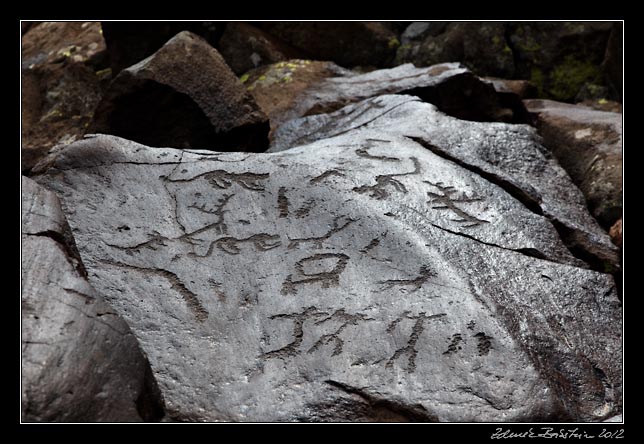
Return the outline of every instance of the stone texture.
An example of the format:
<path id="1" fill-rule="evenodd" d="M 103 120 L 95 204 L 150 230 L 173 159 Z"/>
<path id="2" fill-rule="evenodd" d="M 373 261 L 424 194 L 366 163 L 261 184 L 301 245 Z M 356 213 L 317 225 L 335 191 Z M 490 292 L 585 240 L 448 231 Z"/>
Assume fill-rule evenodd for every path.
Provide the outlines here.
<path id="1" fill-rule="evenodd" d="M 609 229 L 609 234 L 614 243 L 621 249 L 623 244 L 622 243 L 622 220 L 621 218 Z"/>
<path id="2" fill-rule="evenodd" d="M 257 26 L 263 30 L 305 53 L 306 58 L 327 61 L 332 61 L 344 67 L 349 68 L 358 66 L 387 67 L 393 60 L 397 49 L 400 44 L 395 33 L 382 23 L 376 22 L 356 22 L 346 21 L 344 22 L 256 22 Z"/>
<path id="3" fill-rule="evenodd" d="M 416 66 L 428 66 L 440 63 L 451 62 L 461 62 L 478 75 L 485 75 L 512 78 L 514 74 L 514 64 L 512 51 L 506 42 L 504 23 L 494 22 L 415 22 L 410 25 L 401 37 L 402 44 L 398 49 L 396 56 L 396 64 L 413 62 Z"/>
<path id="4" fill-rule="evenodd" d="M 22 38 L 21 103 L 22 107 L 21 132 L 22 150 L 21 165 L 23 173 L 27 173 L 54 145 L 69 143 L 83 135 L 101 95 L 102 65 L 105 48 L 99 22 L 21 22 L 32 24 Z"/>
<path id="5" fill-rule="evenodd" d="M 225 27 L 225 22 L 199 21 L 188 22 L 176 21 L 171 22 L 165 21 L 130 22 L 114 21 L 101 22 L 109 55 L 112 72 L 115 77 L 122 70 L 137 63 L 153 54 L 158 50 L 171 38 L 182 31 L 189 31 L 206 39 L 212 46 L 216 45 Z"/>
<path id="6" fill-rule="evenodd" d="M 249 24 L 238 22 L 231 22 L 226 25 L 225 30 L 218 43 L 218 50 L 236 75 L 241 75 L 254 68 L 259 66 L 302 57 L 302 52 L 295 49 L 257 28 Z"/>
<path id="7" fill-rule="evenodd" d="M 22 292 L 21 296 L 22 330 L 21 341 L 22 375 L 22 422 L 83 422 L 156 420 L 163 415 L 163 408 L 148 364 L 128 326 L 90 285 L 86 279 L 87 275 L 74 244 L 73 237 L 55 195 L 44 189 L 28 178 L 22 177 Z"/>
<path id="8" fill-rule="evenodd" d="M 416 121 L 400 128 L 389 121 L 395 114 L 410 120 L 412 110 L 423 111 L 423 126 L 434 133 L 433 143 L 456 150 L 458 140 L 511 154 L 499 158 L 509 160 L 522 145 L 537 146 L 528 128 L 453 120 L 411 97 L 375 98 L 376 113 L 389 112 L 384 125 L 352 130 L 280 153 L 262 154 L 153 149 L 111 136 L 88 137 L 63 149 L 38 166 L 38 180 L 59 194 L 93 284 L 128 322 L 148 356 L 166 404 L 168 419 L 198 421 L 487 421 L 602 420 L 621 412 L 621 308 L 611 276 L 586 269 L 564 247 L 551 223 L 492 182 L 435 153 L 408 136 L 420 138 L 427 134 L 404 134 Z M 374 99 L 340 111 L 357 123 L 370 112 L 363 107 Z"/>
<path id="9" fill-rule="evenodd" d="M 444 112 L 463 119 L 485 121 L 516 121 L 525 111 L 523 105 L 519 103 L 518 112 L 501 104 L 500 95 L 496 93 L 493 85 L 478 78 L 458 63 L 447 63 L 426 68 L 416 68 L 411 64 L 359 74 L 341 68 L 327 62 L 314 62 L 294 60 L 269 66 L 250 73 L 245 84 L 270 117 L 273 132 L 283 123 L 302 116 L 332 112 L 350 103 L 385 94 L 412 94 L 434 104 Z"/>
<path id="10" fill-rule="evenodd" d="M 529 100 L 525 102 L 529 112 L 535 117 L 536 125 L 544 143 L 567 171 L 575 184 L 581 189 L 586 199 L 590 211 L 607 231 L 622 215 L 622 114 L 598 111 L 586 107 L 545 100 Z"/>
<path id="11" fill-rule="evenodd" d="M 396 95 L 373 98 L 341 109 L 333 113 L 311 116 L 287 122 L 276 132 L 269 151 L 275 152 L 344 134 L 359 129 L 369 130 L 376 129 L 413 138 L 431 150 L 454 161 L 479 174 L 484 175 L 502 186 L 535 212 L 546 216 L 552 221 L 569 248 L 578 256 L 598 270 L 612 272 L 619 268 L 618 252 L 606 234 L 591 216 L 586 208 L 583 196 L 571 181 L 566 172 L 540 143 L 535 130 L 527 125 L 511 125 L 500 123 L 482 123 L 462 121 L 441 113 L 433 105 L 420 102 L 416 97 Z"/>
<path id="12" fill-rule="evenodd" d="M 91 132 L 117 135 L 156 147 L 205 148 L 216 146 L 225 151 L 262 151 L 267 148 L 269 127 L 267 118 L 227 65 L 219 53 L 200 37 L 189 32 L 181 32 L 171 39 L 158 51 L 146 59 L 124 70 L 115 78 L 95 112 L 95 119 L 90 127 Z"/>

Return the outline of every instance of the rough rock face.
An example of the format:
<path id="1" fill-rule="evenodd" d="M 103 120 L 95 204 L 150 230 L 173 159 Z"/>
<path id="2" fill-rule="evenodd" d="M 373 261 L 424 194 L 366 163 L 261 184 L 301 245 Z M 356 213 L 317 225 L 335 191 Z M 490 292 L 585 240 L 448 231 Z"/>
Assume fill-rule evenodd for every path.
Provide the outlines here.
<path id="1" fill-rule="evenodd" d="M 302 57 L 302 52 L 295 49 L 281 42 L 270 35 L 247 23 L 229 22 L 226 26 L 225 30 L 218 44 L 219 51 L 230 67 L 237 75 L 241 75 L 254 68 L 259 66 Z"/>
<path id="2" fill-rule="evenodd" d="M 615 247 L 602 229 L 588 213 L 583 196 L 571 181 L 569 177 L 544 147 L 539 144 L 535 129 L 528 126 L 470 122 L 459 120 L 438 112 L 433 105 L 420 102 L 416 97 L 393 95 L 381 96 L 348 106 L 333 113 L 311 116 L 287 122 L 276 132 L 269 151 L 275 152 L 348 133 L 357 129 L 372 130 L 376 129 L 412 138 L 430 150 L 448 158 L 498 183 L 535 212 L 546 216 L 552 221 L 569 248 L 578 256 L 598 270 L 610 272 L 619 269 L 619 258 Z"/>
<path id="3" fill-rule="evenodd" d="M 267 148 L 269 125 L 267 118 L 227 65 L 219 53 L 200 37 L 189 32 L 181 32 L 171 39 L 158 51 L 146 59 L 122 71 L 114 80 L 96 110 L 95 119 L 90 128 L 92 132 L 113 134 L 153 146 L 207 149 L 216 146 L 225 151 L 262 151 Z"/>
<path id="4" fill-rule="evenodd" d="M 621 249 L 622 247 L 622 219 L 620 218 L 610 229 L 609 234 L 614 243 Z"/>
<path id="5" fill-rule="evenodd" d="M 486 178 L 436 154 L 392 125 L 350 131 L 281 153 L 261 154 L 153 149 L 111 136 L 93 136 L 66 147 L 38 167 L 48 171 L 37 179 L 60 195 L 93 284 L 129 323 L 147 354 L 165 400 L 169 419 L 198 421 L 405 420 L 442 421 L 601 420 L 621 412 L 621 308 L 611 276 L 579 267 L 580 261 L 568 253 L 550 222 Z M 505 161 L 534 135 L 525 128 L 455 121 L 410 97 L 383 97 L 341 111 L 358 123 L 368 103 L 379 113 L 402 114 L 423 110 L 425 127 L 434 132 L 433 142 L 446 148 L 476 140 Z"/>
<path id="6" fill-rule="evenodd" d="M 22 109 L 22 172 L 27 173 L 54 145 L 69 143 L 82 136 L 92 117 L 94 109 L 101 97 L 101 81 L 103 75 L 100 70 L 105 47 L 98 22 L 33 22 L 22 39 L 22 69 L 21 73 L 22 89 L 21 101 Z"/>
<path id="7" fill-rule="evenodd" d="M 246 83 L 259 104 L 269 104 L 263 108 L 270 115 L 273 131 L 283 123 L 295 118 L 334 111 L 350 103 L 385 94 L 412 94 L 434 104 L 444 112 L 462 119 L 484 121 L 514 121 L 525 112 L 523 105 L 519 103 L 518 112 L 503 106 L 492 84 L 480 79 L 458 63 L 447 63 L 424 68 L 415 68 L 411 63 L 393 68 L 373 71 L 365 74 L 356 74 L 328 63 L 295 60 L 279 63 L 252 73 Z"/>
<path id="8" fill-rule="evenodd" d="M 305 53 L 308 58 L 332 61 L 344 67 L 368 66 L 377 67 L 387 67 L 393 60 L 397 49 L 400 44 L 395 33 L 382 23 L 376 22 L 257 22 L 256 26 Z"/>
<path id="9" fill-rule="evenodd" d="M 411 62 L 418 66 L 427 66 L 447 62 L 461 62 L 478 74 L 511 78 L 514 74 L 514 63 L 512 51 L 505 41 L 505 24 L 494 22 L 414 22 L 406 29 L 401 38 L 402 44 L 398 49 L 395 60 L 398 64 Z"/>
<path id="10" fill-rule="evenodd" d="M 128 326 L 104 301 L 86 280 L 86 273 L 75 246 L 71 232 L 55 195 L 44 189 L 28 178 L 22 177 L 22 420 L 26 422 L 115 421 L 149 421 L 158 419 L 163 413 L 158 391 L 147 362 Z"/>
<path id="11" fill-rule="evenodd" d="M 150 56 L 163 46 L 167 41 L 177 34 L 183 31 L 189 31 L 206 39 L 211 45 L 215 46 L 223 31 L 225 26 L 224 22 L 163 22 L 157 21 L 135 22 L 106 21 L 101 22 L 109 55 L 111 68 L 114 76 L 124 69 Z"/>
<path id="12" fill-rule="evenodd" d="M 546 145 L 585 195 L 590 211 L 607 231 L 622 216 L 622 114 L 617 113 L 597 111 L 586 107 L 545 100 L 525 100 L 529 112 L 535 117 L 537 127 Z"/>

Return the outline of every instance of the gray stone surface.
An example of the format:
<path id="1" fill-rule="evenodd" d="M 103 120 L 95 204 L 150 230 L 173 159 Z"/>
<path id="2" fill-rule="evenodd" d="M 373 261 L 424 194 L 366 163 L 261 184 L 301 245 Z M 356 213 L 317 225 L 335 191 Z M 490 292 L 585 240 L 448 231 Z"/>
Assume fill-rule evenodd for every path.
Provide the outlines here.
<path id="1" fill-rule="evenodd" d="M 165 400 L 169 419 L 201 421 L 404 420 L 442 421 L 601 420 L 621 412 L 621 309 L 612 276 L 585 269 L 567 252 L 548 219 L 531 212 L 500 187 L 431 152 L 399 131 L 377 129 L 353 131 L 280 153 L 260 154 L 153 149 L 111 136 L 93 136 L 66 147 L 38 167 L 47 172 L 37 178 L 60 196 L 92 283 L 130 325 L 147 354 Z M 475 126 L 483 144 L 510 151 L 527 129 L 518 128 L 511 138 L 506 126 Z M 410 107 L 427 106 L 407 97 L 383 99 L 406 101 Z M 445 119 L 430 106 L 430 118 Z M 464 130 L 452 133 L 467 140 Z"/>
<path id="2" fill-rule="evenodd" d="M 623 197 L 622 184 L 622 113 L 598 111 L 584 106 L 574 105 L 548 100 L 524 100 L 529 112 L 535 117 L 537 128 L 546 145 L 585 195 L 590 212 L 608 230 L 622 215 L 622 201 Z"/>
<path id="3" fill-rule="evenodd" d="M 286 122 L 275 134 L 269 151 L 274 152 L 328 138 L 331 146 L 335 137 L 359 131 L 377 130 L 410 138 L 417 141 L 430 150 L 454 161 L 502 186 L 535 212 L 546 216 L 553 222 L 569 248 L 594 268 L 604 271 L 616 271 L 620 265 L 617 251 L 607 235 L 588 212 L 583 196 L 565 171 L 541 144 L 534 128 L 524 125 L 510 125 L 502 123 L 481 123 L 458 120 L 439 111 L 431 104 L 423 103 L 414 97 L 401 95 L 381 96 L 348 106 L 333 113 L 311 116 Z"/>
<path id="4" fill-rule="evenodd" d="M 157 420 L 162 411 L 149 366 L 128 326 L 104 301 L 86 280 L 86 274 L 74 245 L 72 236 L 56 196 L 29 179 L 22 177 L 22 289 L 21 300 L 22 318 L 21 355 L 22 361 L 21 386 L 22 404 L 21 417 L 24 422 L 117 421 Z"/>
<path id="5" fill-rule="evenodd" d="M 269 123 L 267 118 L 219 53 L 202 38 L 185 30 L 172 38 L 161 48 L 152 55 L 120 72 L 113 81 L 98 106 L 89 131 L 116 135 L 157 147 L 198 148 L 207 149 L 213 145 L 224 151 L 264 151 L 268 144 Z"/>

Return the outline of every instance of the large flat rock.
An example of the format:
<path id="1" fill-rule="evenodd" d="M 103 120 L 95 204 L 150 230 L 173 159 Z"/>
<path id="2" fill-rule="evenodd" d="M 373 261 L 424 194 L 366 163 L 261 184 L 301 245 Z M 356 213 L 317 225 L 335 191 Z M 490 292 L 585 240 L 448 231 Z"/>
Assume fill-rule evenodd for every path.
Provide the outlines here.
<path id="1" fill-rule="evenodd" d="M 567 251 L 549 220 L 533 212 L 496 184 L 430 151 L 401 132 L 376 129 L 350 132 L 283 152 L 269 154 L 229 153 L 150 148 L 111 136 L 90 137 L 66 147 L 38 168 L 48 170 L 36 179 L 59 194 L 92 283 L 130 325 L 149 358 L 171 419 L 199 421 L 314 421 L 337 420 L 487 421 L 600 420 L 621 412 L 621 309 L 612 276 L 580 267 L 580 261 Z M 480 141 L 499 150 L 511 150 L 516 142 L 500 137 L 494 144 L 489 135 Z M 505 127 L 495 126 L 489 132 L 499 135 Z M 425 106 L 405 97 L 410 106 Z"/>
<path id="2" fill-rule="evenodd" d="M 86 271 L 76 250 L 72 236 L 56 196 L 29 179 L 22 177 L 22 279 L 21 308 L 22 317 L 21 354 L 22 363 L 21 384 L 22 405 L 21 417 L 24 422 L 58 422 L 149 421 L 159 419 L 163 414 L 162 404 L 146 359 L 129 327 L 86 280 Z"/>

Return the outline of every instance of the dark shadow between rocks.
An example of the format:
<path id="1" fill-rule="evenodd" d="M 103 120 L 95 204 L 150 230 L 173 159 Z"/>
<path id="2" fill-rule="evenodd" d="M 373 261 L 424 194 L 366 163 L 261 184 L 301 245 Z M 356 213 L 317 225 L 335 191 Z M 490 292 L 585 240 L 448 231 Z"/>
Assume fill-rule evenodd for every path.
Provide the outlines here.
<path id="1" fill-rule="evenodd" d="M 248 124 L 223 133 L 217 133 L 208 118 L 195 102 L 186 94 L 180 93 L 168 86 L 152 81 L 144 81 L 134 90 L 114 99 L 107 109 L 97 110 L 97 119 L 91 132 L 110 134 L 153 147 L 170 147 L 184 149 L 201 149 L 219 151 L 237 151 L 264 152 L 268 147 L 269 122 Z"/>

